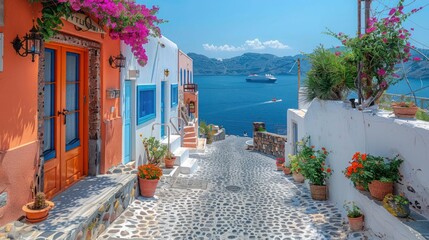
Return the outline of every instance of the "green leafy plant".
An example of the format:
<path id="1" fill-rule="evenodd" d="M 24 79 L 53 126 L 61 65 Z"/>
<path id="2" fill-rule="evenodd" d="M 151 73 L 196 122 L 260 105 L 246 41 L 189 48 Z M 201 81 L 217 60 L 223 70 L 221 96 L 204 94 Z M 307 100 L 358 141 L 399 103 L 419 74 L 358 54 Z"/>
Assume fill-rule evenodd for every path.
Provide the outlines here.
<path id="1" fill-rule="evenodd" d="M 324 148 L 318 150 L 313 150 L 309 158 L 303 159 L 301 163 L 301 171 L 304 177 L 309 180 L 311 184 L 317 185 L 321 186 L 326 185 L 326 180 L 331 176 L 332 172 L 331 168 L 327 167 L 325 163 L 328 155 L 328 151 Z"/>
<path id="2" fill-rule="evenodd" d="M 165 156 L 166 159 L 171 159 L 175 158 L 175 156 L 171 151 L 167 151 L 167 152 Z"/>
<path id="3" fill-rule="evenodd" d="M 403 161 L 403 160 L 396 156 L 392 159 L 384 158 L 379 156 L 375 156 L 368 154 L 361 154 L 360 152 L 356 152 L 353 156 L 348 167 L 344 171 L 346 177 L 350 179 L 353 183 L 362 185 L 366 190 L 370 182 L 374 180 L 378 180 L 382 182 L 394 182 L 398 180 L 400 176 L 399 172 L 399 168 Z"/>
<path id="4" fill-rule="evenodd" d="M 297 155 L 293 155 L 289 154 L 288 156 L 291 170 L 293 172 L 299 173 L 301 170 L 300 163 L 298 158 Z"/>
<path id="5" fill-rule="evenodd" d="M 259 126 L 257 130 L 259 132 L 266 132 L 266 130 L 263 126 Z"/>
<path id="6" fill-rule="evenodd" d="M 356 202 L 350 201 L 352 202 L 346 202 L 344 205 L 344 207 L 347 213 L 347 216 L 351 218 L 356 218 L 362 216 L 363 214 L 361 210 L 355 203 Z"/>
<path id="7" fill-rule="evenodd" d="M 214 136 L 213 132 L 211 128 L 205 121 L 201 121 L 199 125 L 199 130 L 202 135 L 204 135 L 207 141 L 207 144 L 211 144 L 213 142 L 213 138 Z"/>
<path id="8" fill-rule="evenodd" d="M 153 137 L 149 137 L 151 138 L 144 138 L 142 142 L 144 146 L 146 154 L 148 161 L 148 163 L 153 164 L 159 166 L 161 159 L 166 155 L 167 151 L 167 146 L 162 144 L 161 143 L 161 142 Z"/>
<path id="9" fill-rule="evenodd" d="M 409 207 L 410 201 L 402 194 L 398 195 L 394 195 L 390 193 L 384 197 L 383 202 L 383 206 L 388 212 L 397 217 L 408 217 L 410 213 L 410 209 Z"/>
<path id="10" fill-rule="evenodd" d="M 348 91 L 355 89 L 354 81 L 357 74 L 357 69 L 353 54 L 349 53 L 338 52 L 334 53 L 326 49 L 322 46 L 320 46 L 315 49 L 313 53 L 308 55 L 311 64 L 311 68 L 307 74 L 307 78 L 304 83 L 305 95 L 307 101 L 312 101 L 315 97 L 324 100 L 343 100 L 347 95 Z"/>

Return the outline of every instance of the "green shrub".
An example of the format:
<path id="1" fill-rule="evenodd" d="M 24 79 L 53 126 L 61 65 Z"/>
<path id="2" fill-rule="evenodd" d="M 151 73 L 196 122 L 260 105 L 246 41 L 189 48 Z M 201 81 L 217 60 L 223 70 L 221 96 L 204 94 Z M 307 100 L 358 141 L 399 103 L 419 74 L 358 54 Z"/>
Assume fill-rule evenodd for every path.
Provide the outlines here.
<path id="1" fill-rule="evenodd" d="M 307 74 L 307 78 L 304 83 L 305 89 L 305 96 L 307 101 L 312 101 L 315 97 L 324 100 L 340 100 L 344 99 L 349 91 L 355 89 L 354 81 L 356 80 L 357 72 L 356 61 L 351 53 L 339 52 L 334 53 L 326 49 L 322 46 L 318 46 L 313 53 L 308 55 L 309 60 L 312 66 L 310 70 Z"/>

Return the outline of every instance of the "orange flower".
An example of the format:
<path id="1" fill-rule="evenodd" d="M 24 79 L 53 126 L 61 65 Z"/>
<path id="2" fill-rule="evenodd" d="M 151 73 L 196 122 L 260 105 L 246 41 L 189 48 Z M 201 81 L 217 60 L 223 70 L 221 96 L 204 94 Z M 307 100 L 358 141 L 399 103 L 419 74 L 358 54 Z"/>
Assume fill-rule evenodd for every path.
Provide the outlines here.
<path id="1" fill-rule="evenodd" d="M 367 158 L 367 154 L 362 154 L 361 157 L 361 158 L 364 162 Z"/>
<path id="2" fill-rule="evenodd" d="M 311 148 L 315 148 L 315 146 L 311 146 Z"/>
<path id="3" fill-rule="evenodd" d="M 313 155 L 312 154 L 311 159 L 315 159 L 317 157 Z"/>

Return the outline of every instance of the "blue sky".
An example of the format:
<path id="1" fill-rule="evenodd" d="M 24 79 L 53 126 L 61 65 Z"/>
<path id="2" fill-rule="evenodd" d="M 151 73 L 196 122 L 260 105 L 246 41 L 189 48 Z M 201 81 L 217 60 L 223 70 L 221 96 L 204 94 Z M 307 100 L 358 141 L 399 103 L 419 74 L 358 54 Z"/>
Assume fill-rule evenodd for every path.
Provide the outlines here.
<path id="1" fill-rule="evenodd" d="M 330 0 L 326 1 L 314 0 L 180 0 L 137 0 L 137 2 L 149 6 L 156 5 L 160 7 L 158 16 L 169 21 L 160 25 L 162 34 L 176 43 L 186 53 L 193 52 L 216 58 L 227 58 L 240 55 L 247 52 L 271 53 L 279 56 L 294 55 L 302 52 L 307 53 L 312 51 L 317 45 L 322 44 L 327 47 L 339 46 L 338 40 L 322 33 L 328 28 L 335 32 L 342 32 L 353 35 L 357 30 L 357 0 Z M 415 29 L 412 44 L 422 48 L 429 48 L 429 6 L 426 6 L 423 10 L 409 18 L 406 27 Z M 373 0 L 373 11 L 375 15 L 386 14 L 391 6 L 396 6 L 397 0 Z M 410 11 L 414 8 L 429 5 L 429 0 L 406 0 L 407 7 L 404 9 Z"/>

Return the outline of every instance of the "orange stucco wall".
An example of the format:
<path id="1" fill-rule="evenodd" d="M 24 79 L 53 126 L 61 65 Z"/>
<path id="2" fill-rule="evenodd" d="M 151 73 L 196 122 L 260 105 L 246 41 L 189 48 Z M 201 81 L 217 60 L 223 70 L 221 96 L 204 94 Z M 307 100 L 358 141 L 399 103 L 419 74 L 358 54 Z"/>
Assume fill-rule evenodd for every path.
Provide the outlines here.
<path id="1" fill-rule="evenodd" d="M 34 185 L 33 179 L 39 154 L 37 110 L 38 110 L 38 59 L 33 63 L 30 56 L 24 58 L 16 54 L 10 43 L 18 34 L 21 38 L 32 26 L 32 19 L 40 13 L 40 6 L 36 4 L 29 4 L 27 0 L 4 0 L 4 27 L 0 27 L 0 32 L 4 33 L 4 43 L 3 70 L 0 74 L 0 193 L 4 191 L 8 192 L 8 201 L 6 206 L 0 209 L 0 226 L 22 215 L 20 207 L 31 199 L 31 192 L 30 187 Z M 109 67 L 108 59 L 111 55 L 116 56 L 120 51 L 120 42 L 116 40 L 111 40 L 110 36 L 87 32 L 79 32 L 70 24 L 66 22 L 62 32 L 101 43 L 101 113 L 102 121 L 101 126 L 102 142 L 100 171 L 104 172 L 112 166 L 121 162 L 122 150 L 122 120 L 120 114 L 119 99 L 106 99 L 106 89 L 111 88 L 120 89 L 119 70 Z"/>
<path id="2" fill-rule="evenodd" d="M 178 63 L 178 77 L 179 85 L 183 85 L 180 82 L 180 70 L 185 71 L 185 70 L 190 72 L 190 75 L 193 74 L 193 60 L 183 52 L 179 50 Z M 186 82 L 184 78 L 183 80 L 183 84 L 187 83 Z M 188 76 L 187 77 L 188 79 Z"/>

